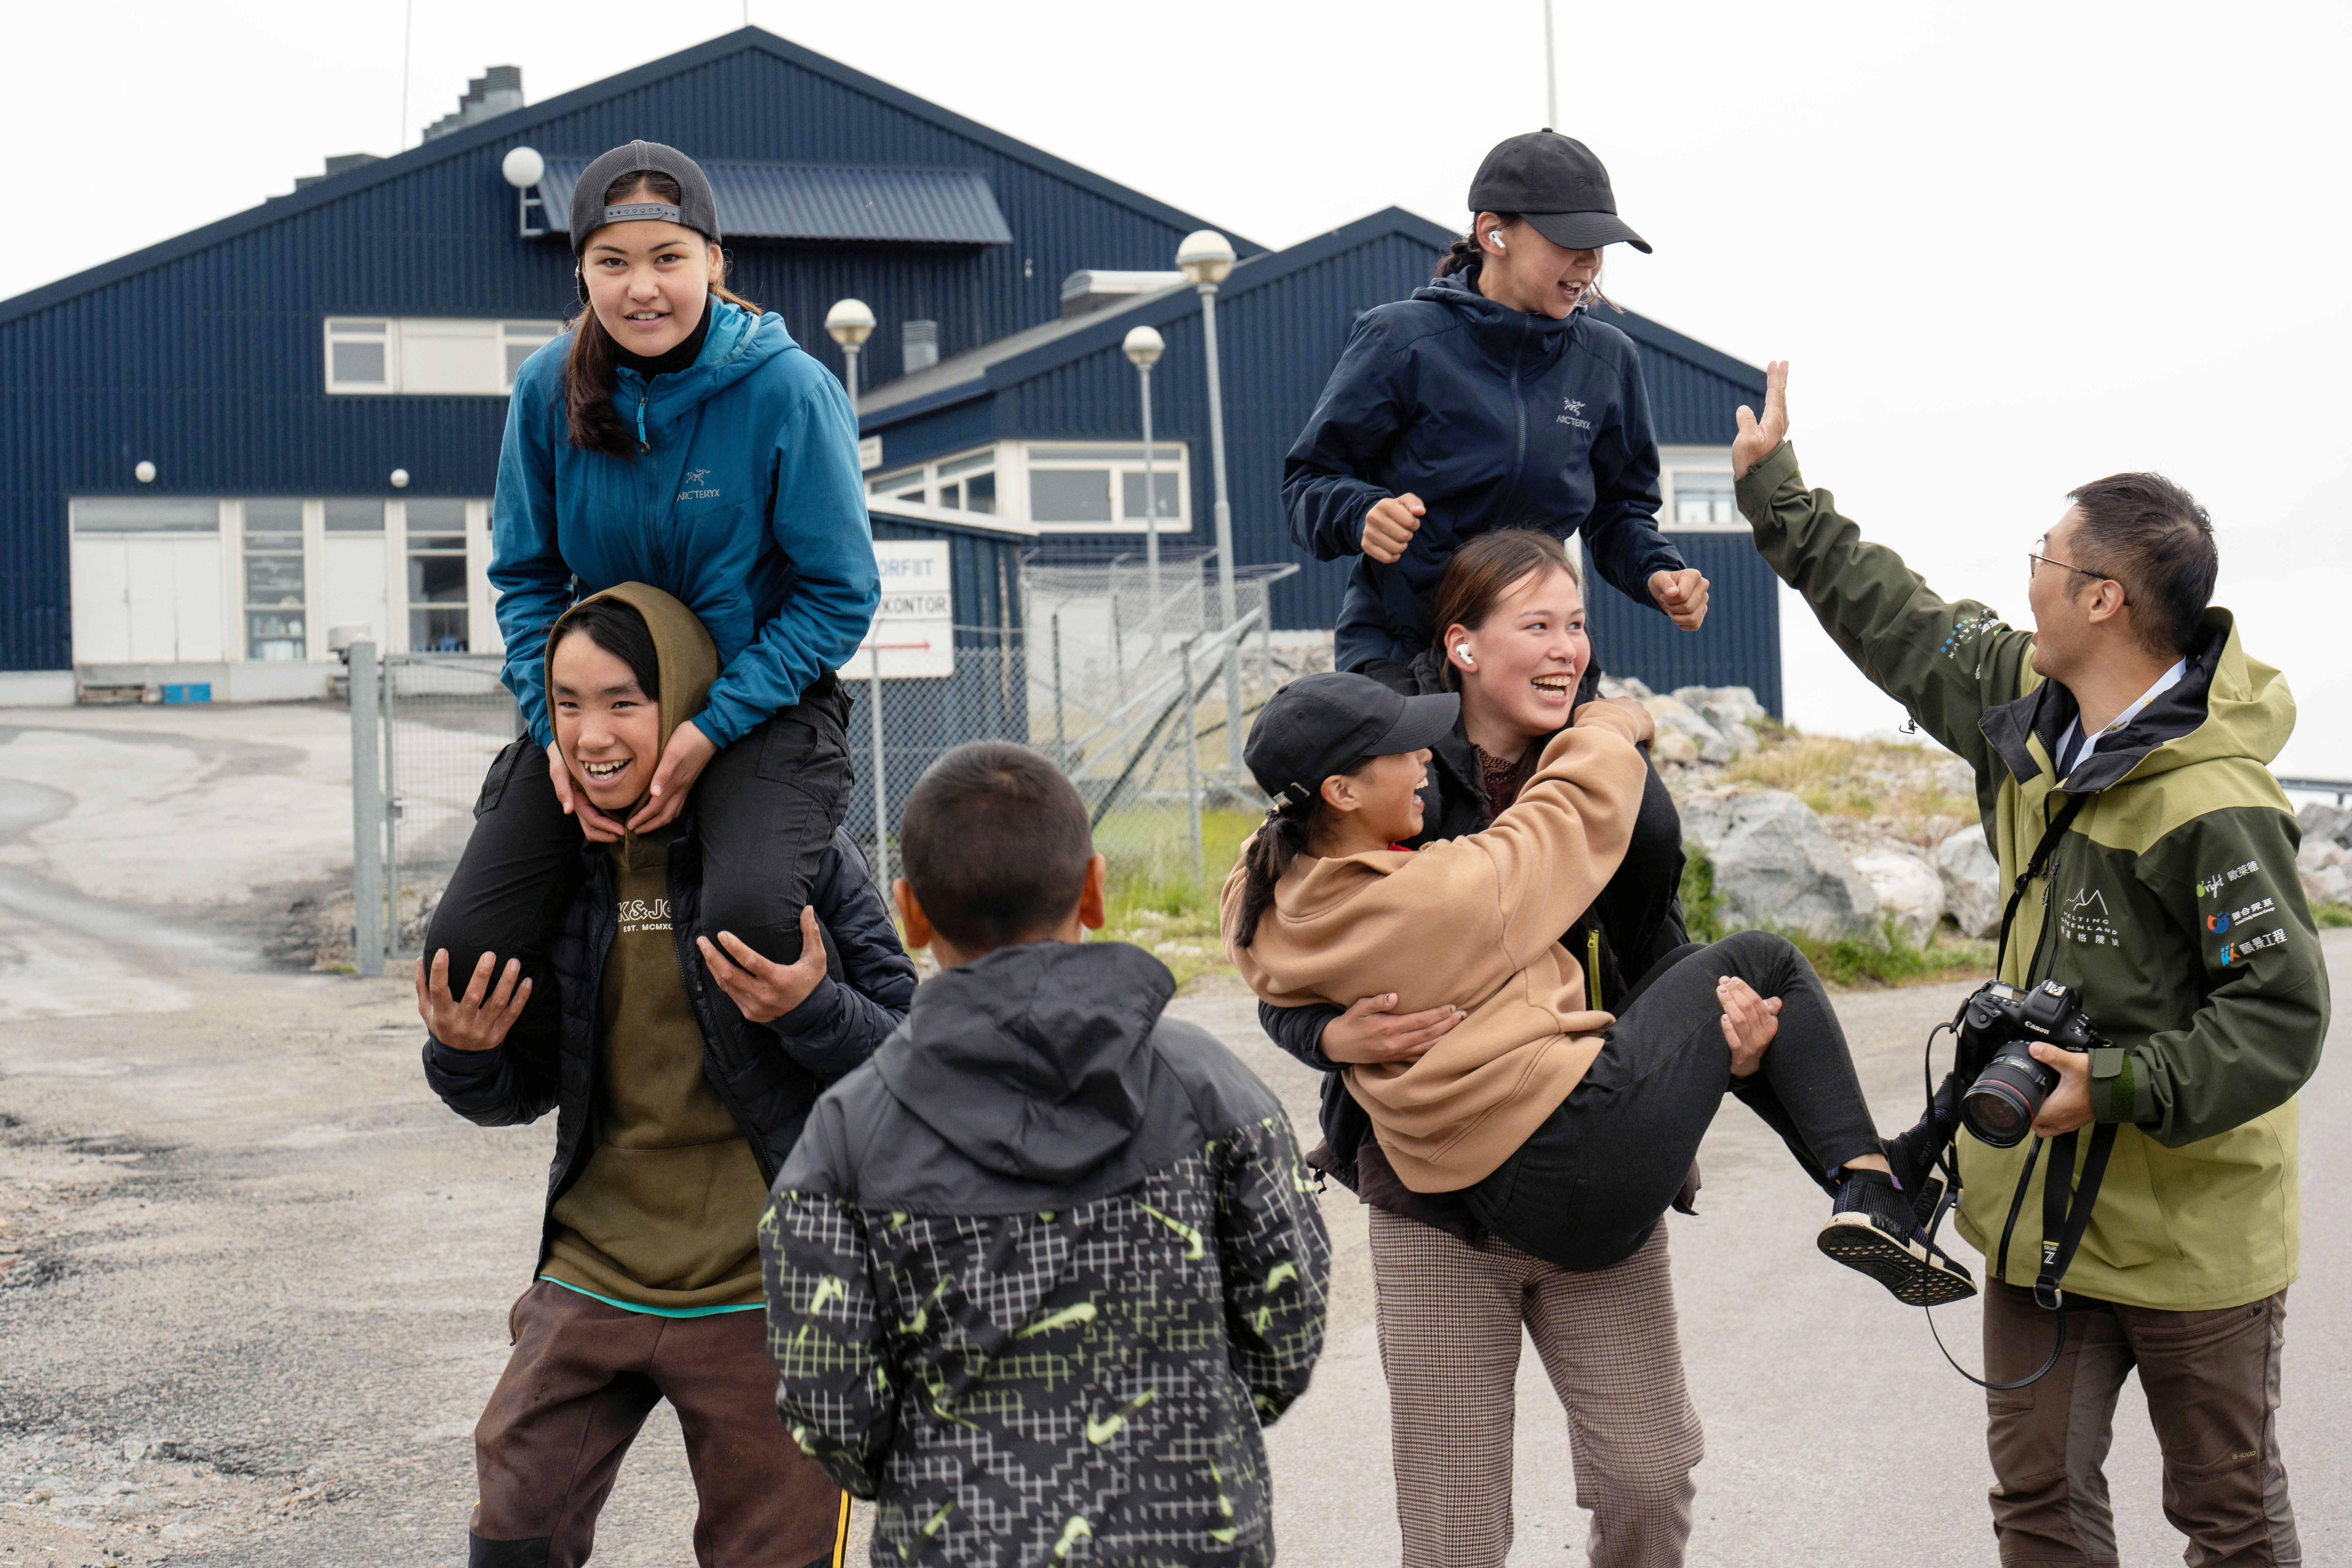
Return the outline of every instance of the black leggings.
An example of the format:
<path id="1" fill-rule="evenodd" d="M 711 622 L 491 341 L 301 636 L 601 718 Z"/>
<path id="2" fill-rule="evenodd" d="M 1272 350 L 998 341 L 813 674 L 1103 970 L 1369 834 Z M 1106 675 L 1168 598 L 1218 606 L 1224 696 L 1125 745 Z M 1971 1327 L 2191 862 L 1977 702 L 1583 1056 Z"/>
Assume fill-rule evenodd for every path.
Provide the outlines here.
<path id="1" fill-rule="evenodd" d="M 1515 1247 L 1565 1268 L 1594 1271 L 1622 1262 L 1644 1244 L 1690 1169 L 1699 1143 L 1728 1089 L 1781 1133 L 1810 1178 L 1822 1186 L 1846 1161 L 1882 1151 L 1843 1037 L 1819 979 L 1802 955 L 1782 937 L 1749 930 L 1701 948 L 1646 978 L 1625 1005 L 1603 1048 L 1574 1091 L 1507 1161 L 1464 1194 L 1480 1222 Z M 1778 1031 L 1757 1074 L 1732 1080 L 1716 986 L 1727 974 L 1744 979 L 1762 997 L 1782 999 Z"/>
<path id="2" fill-rule="evenodd" d="M 705 931 L 729 931 L 773 961 L 790 963 L 801 955 L 799 917 L 846 805 L 853 773 L 845 736 L 851 701 L 835 676 L 827 673 L 795 706 L 782 710 L 716 754 L 698 775 L 688 800 L 703 847 L 699 923 Z M 494 760 L 476 808 L 476 826 L 429 926 L 425 952 L 449 951 L 452 988 L 460 990 L 481 952 L 520 957 L 545 989 L 544 957 L 579 882 L 582 831 L 557 802 L 544 747 L 525 734 Z"/>

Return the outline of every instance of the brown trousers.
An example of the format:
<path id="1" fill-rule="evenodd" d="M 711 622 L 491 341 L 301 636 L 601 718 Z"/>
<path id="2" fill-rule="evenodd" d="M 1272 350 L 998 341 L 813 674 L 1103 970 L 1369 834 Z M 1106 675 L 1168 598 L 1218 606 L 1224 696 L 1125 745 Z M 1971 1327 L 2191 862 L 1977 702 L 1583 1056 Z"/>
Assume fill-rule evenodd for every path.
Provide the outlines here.
<path id="1" fill-rule="evenodd" d="M 629 1311 L 541 1280 L 517 1300 L 510 1316 L 514 1352 L 476 1429 L 479 1500 L 469 1522 L 470 1568 L 574 1568 L 590 1558 L 597 1516 L 614 1486 L 623 1458 L 656 1404 L 667 1397 L 679 1419 L 699 1503 L 692 1543 L 700 1568 L 838 1568 L 846 1549 L 847 1500 L 783 1428 L 774 1404 L 775 1373 L 765 1342 L 765 1313 L 752 1310 L 680 1320 Z"/>
<path id="2" fill-rule="evenodd" d="M 1478 1248 L 1429 1226 L 1376 1208 L 1369 1209 L 1380 1348 L 1391 1397 L 1394 1463 L 1405 1568 L 1502 1568 L 1511 1548 L 1515 1389 L 1524 1329 L 1532 1338 L 1568 1417 L 1577 1505 L 1592 1514 L 1587 1553 L 1592 1568 L 1679 1568 L 1692 1524 L 1692 1468 L 1704 1455 L 1700 1423 L 1685 1392 L 1664 1225 L 1629 1259 L 1599 1272 L 1570 1272 L 1493 1238 Z"/>
<path id="3" fill-rule="evenodd" d="M 2189 1568 L 2286 1568 L 2302 1563 L 2276 1433 L 2285 1292 L 2245 1305 L 2207 1311 L 2170 1311 L 2071 1298 L 2064 1352 L 2047 1375 L 2021 1390 L 1988 1392 L 1989 1448 L 1998 1483 L 1990 1497 L 2003 1568 L 2083 1568 L 2119 1562 L 2104 1465 L 2121 1384 L 2137 1366 L 2163 1456 L 2162 1503 L 2167 1518 L 2189 1538 Z M 2055 1332 L 2052 1314 L 2036 1307 L 2031 1291 L 1989 1279 L 1983 1314 L 1986 1375 L 1995 1383 L 2027 1377 L 2048 1359 Z"/>

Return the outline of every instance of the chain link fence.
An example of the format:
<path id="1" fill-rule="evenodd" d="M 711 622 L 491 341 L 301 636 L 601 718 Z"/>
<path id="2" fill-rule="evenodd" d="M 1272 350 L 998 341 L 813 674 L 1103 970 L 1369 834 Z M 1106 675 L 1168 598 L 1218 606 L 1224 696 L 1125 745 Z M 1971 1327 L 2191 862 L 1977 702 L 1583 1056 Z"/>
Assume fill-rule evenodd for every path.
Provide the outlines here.
<path id="1" fill-rule="evenodd" d="M 1140 552 L 1024 563 L 1021 626 L 955 626 L 950 672 L 898 675 L 888 622 L 876 633 L 880 679 L 854 681 L 848 742 L 857 777 L 845 823 L 886 881 L 895 863 L 895 836 L 908 792 L 939 754 L 972 740 L 1003 740 L 1034 746 L 1072 777 L 1093 818 L 1096 843 L 1121 879 L 1195 879 L 1205 873 L 1218 814 L 1256 816 L 1265 806 L 1241 764 L 1239 739 L 1275 689 L 1329 658 L 1276 639 L 1268 630 L 1270 586 L 1296 567 L 1252 567 L 1236 574 L 1234 624 L 1226 626 L 1212 554 L 1169 549 L 1153 573 Z M 350 651 L 353 721 L 355 963 L 364 974 L 420 951 L 426 923 L 471 831 L 473 806 L 490 762 L 518 731 L 518 712 L 494 655 L 379 654 L 363 643 Z M 926 648 L 923 668 L 937 670 L 936 650 Z"/>

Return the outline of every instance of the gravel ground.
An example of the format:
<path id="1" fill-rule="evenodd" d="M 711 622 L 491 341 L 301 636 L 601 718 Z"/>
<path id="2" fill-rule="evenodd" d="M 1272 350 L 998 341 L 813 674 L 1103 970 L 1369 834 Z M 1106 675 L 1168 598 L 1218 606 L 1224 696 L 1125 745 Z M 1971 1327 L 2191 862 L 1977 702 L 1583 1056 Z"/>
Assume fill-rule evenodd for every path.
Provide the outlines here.
<path id="1" fill-rule="evenodd" d="M 414 1005 L 402 983 L 283 972 L 259 955 L 284 888 L 331 872 L 332 712 L 255 710 L 270 752 L 237 738 L 236 711 L 158 713 L 0 715 L 0 1568 L 167 1562 L 276 1568 L 365 1563 L 455 1568 L 472 1496 L 471 1426 L 508 1354 L 504 1318 L 532 1256 L 551 1128 L 483 1131 L 451 1117 L 423 1088 Z M 1684 1341 L 1707 1439 L 1692 1561 L 1743 1568 L 1799 1563 L 1991 1562 L 1979 1396 L 1943 1366 L 1919 1318 L 1811 1250 L 1820 1205 L 1769 1136 L 1733 1106 L 1708 1137 L 1699 1217 L 1672 1221 Z M 1362 1211 L 1336 1187 L 1322 1199 L 1337 1252 L 1332 1326 L 1314 1388 L 1270 1434 L 1282 1561 L 1339 1568 L 1396 1561 L 1397 1542 Z M 2330 1067 L 2304 1097 L 2305 1279 L 2295 1290 L 2282 1426 L 2309 1563 L 2352 1561 L 2352 1476 L 2344 1439 L 2352 1401 L 2352 1227 L 2329 1198 L 2352 1173 L 2352 1090 Z M 688 1564 L 693 1493 L 667 1409 L 649 1422 L 604 1517 L 599 1563 Z M 1520 1380 L 1517 1564 L 1581 1563 L 1583 1516 L 1573 1508 L 1563 1423 L 1530 1353 Z M 1958 994 L 1950 987 L 1843 996 L 1839 1005 L 1884 1123 L 1899 1125 L 1916 1104 L 1917 1040 Z M 2157 1510 L 2157 1456 L 2135 1393 L 2126 1391 L 2111 1468 L 2127 1563 L 2177 1561 L 2182 1544 Z M 1315 1080 L 1258 1035 L 1246 994 L 1209 987 L 1175 1009 L 1218 1033 L 1276 1087 L 1307 1134 Z M 188 819 L 178 795 L 102 775 L 161 759 L 184 768 L 183 789 L 218 813 L 255 788 L 286 817 L 286 854 L 257 833 L 169 835 Z M 1973 1365 L 1974 1311 L 1939 1313 L 1948 1342 Z M 170 857 L 143 900 L 121 858 Z M 2352 977 L 2352 931 L 2327 938 L 2338 984 Z"/>

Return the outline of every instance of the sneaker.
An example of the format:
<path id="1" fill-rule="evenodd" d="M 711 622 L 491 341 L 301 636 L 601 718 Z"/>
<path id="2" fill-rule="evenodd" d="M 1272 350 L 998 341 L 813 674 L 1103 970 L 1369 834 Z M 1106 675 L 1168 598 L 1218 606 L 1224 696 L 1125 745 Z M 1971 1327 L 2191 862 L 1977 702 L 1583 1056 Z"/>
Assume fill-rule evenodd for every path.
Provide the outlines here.
<path id="1" fill-rule="evenodd" d="M 1919 1306 L 1941 1305 L 1977 1294 L 1969 1272 L 1927 1242 L 1918 1228 L 1910 1200 L 1885 1173 L 1863 1170 L 1846 1172 L 1830 1220 L 1820 1233 L 1816 1243 L 1827 1257 L 1874 1278 L 1902 1302 Z"/>
<path id="2" fill-rule="evenodd" d="M 1881 1140 L 1882 1150 L 1890 1165 L 1896 1186 L 1908 1200 L 1917 1226 L 1925 1230 L 1934 1215 L 1945 1190 L 1945 1181 L 1937 1174 L 1937 1159 L 1948 1138 L 1930 1118 L 1895 1138 Z"/>

